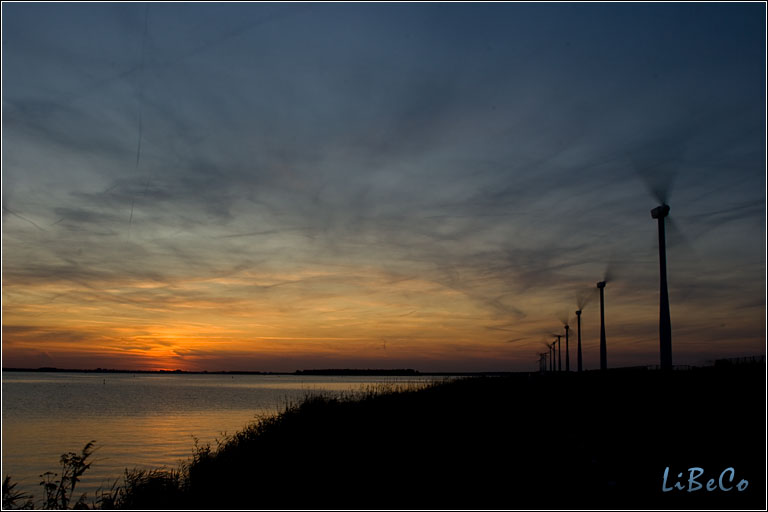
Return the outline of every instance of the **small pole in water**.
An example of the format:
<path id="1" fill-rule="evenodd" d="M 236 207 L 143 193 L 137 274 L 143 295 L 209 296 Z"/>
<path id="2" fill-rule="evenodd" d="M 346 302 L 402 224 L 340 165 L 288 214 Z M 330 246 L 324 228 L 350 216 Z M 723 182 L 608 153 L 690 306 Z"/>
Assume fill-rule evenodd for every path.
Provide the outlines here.
<path id="1" fill-rule="evenodd" d="M 103 384 L 104 386 L 106 382 L 104 378 L 103 380 Z"/>

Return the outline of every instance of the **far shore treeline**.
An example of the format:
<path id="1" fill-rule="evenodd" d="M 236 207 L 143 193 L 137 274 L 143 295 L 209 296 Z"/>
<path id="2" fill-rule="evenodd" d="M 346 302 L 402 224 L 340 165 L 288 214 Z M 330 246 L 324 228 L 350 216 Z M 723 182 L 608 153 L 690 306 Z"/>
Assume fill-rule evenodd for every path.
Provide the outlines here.
<path id="1" fill-rule="evenodd" d="M 473 373 L 439 372 L 424 373 L 413 369 L 311 369 L 297 370 L 293 372 L 245 371 L 188 371 L 179 369 L 173 370 L 138 370 L 97 368 L 93 369 L 68 369 L 52 367 L 41 367 L 39 368 L 3 368 L 2 372 L 52 372 L 69 373 L 73 372 L 82 373 L 115 373 L 138 374 L 180 374 L 243 375 L 289 375 L 312 376 L 423 376 L 446 375 L 484 375 L 497 374 L 500 372 L 477 372 Z"/>
<path id="2" fill-rule="evenodd" d="M 215 371 L 190 371 L 178 369 L 172 370 L 141 370 L 97 368 L 93 369 L 68 369 L 52 367 L 41 367 L 37 368 L 2 368 L 3 372 L 95 373 L 142 374 L 193 374 L 216 375 L 282 375 L 305 376 L 461 376 L 500 376 L 520 374 L 540 373 L 538 372 L 502 372 L 498 371 L 476 372 L 423 372 L 413 369 L 370 369 L 342 368 L 320 369 L 304 369 L 291 372 L 251 371 L 229 371 L 225 370 Z M 712 366 L 729 366 L 734 363 L 755 362 L 765 361 L 765 355 L 719 359 L 710 362 Z M 656 369 L 655 365 L 612 368 L 607 370 L 612 372 L 621 371 L 632 371 Z M 686 369 L 690 367 L 678 366 L 678 369 Z"/>
<path id="3" fill-rule="evenodd" d="M 97 368 L 93 369 L 68 369 L 52 367 L 41 367 L 39 368 L 2 368 L 2 372 L 36 372 L 59 373 L 100 373 L 123 374 L 177 374 L 192 375 L 196 374 L 207 375 L 276 375 L 309 376 L 389 376 L 396 377 L 421 376 L 425 377 L 456 376 L 500 376 L 518 373 L 530 373 L 528 372 L 423 372 L 413 369 L 307 369 L 290 372 L 248 371 L 188 371 L 179 369 L 173 370 L 137 370 Z"/>

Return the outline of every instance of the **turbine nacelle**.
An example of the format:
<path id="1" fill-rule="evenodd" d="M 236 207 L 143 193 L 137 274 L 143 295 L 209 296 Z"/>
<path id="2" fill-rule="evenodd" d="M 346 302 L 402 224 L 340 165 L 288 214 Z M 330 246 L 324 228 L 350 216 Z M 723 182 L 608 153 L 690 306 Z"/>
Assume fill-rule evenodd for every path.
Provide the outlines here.
<path id="1" fill-rule="evenodd" d="M 582 310 L 578 310 L 574 313 L 578 316 L 580 316 L 582 312 Z"/>
<path id="2" fill-rule="evenodd" d="M 651 214 L 652 218 L 657 219 L 666 217 L 669 213 L 670 209 L 669 205 L 663 204 L 651 210 Z"/>
<path id="3" fill-rule="evenodd" d="M 602 281 L 597 283 L 597 288 L 601 289 L 605 287 L 606 283 L 606 281 Z"/>

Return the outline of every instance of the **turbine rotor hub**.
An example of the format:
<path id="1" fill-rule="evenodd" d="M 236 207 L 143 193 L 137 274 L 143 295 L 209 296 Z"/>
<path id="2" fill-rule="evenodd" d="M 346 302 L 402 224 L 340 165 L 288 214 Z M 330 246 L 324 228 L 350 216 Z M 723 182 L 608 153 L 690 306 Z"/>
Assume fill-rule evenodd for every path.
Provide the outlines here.
<path id="1" fill-rule="evenodd" d="M 663 204 L 651 210 L 651 214 L 652 218 L 657 219 L 666 217 L 669 213 L 670 209 L 669 205 Z"/>

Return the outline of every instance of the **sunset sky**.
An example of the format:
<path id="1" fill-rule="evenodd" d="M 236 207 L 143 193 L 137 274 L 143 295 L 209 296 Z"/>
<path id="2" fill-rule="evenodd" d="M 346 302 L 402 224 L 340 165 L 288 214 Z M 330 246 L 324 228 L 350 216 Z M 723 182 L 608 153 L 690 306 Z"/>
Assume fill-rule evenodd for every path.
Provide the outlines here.
<path id="1" fill-rule="evenodd" d="M 585 368 L 599 367 L 599 302 L 594 284 L 607 274 L 606 321 L 608 366 L 658 364 L 658 252 L 654 189 L 667 188 L 674 228 L 669 234 L 668 263 L 674 364 L 700 364 L 720 357 L 765 354 L 766 175 L 765 170 L 765 4 L 759 3 L 615 4 L 278 4 L 4 3 L 2 7 L 2 366 L 29 367 L 291 371 L 304 368 L 413 368 L 424 371 L 509 371 L 538 369 L 538 355 L 585 299 L 582 328 Z"/>

